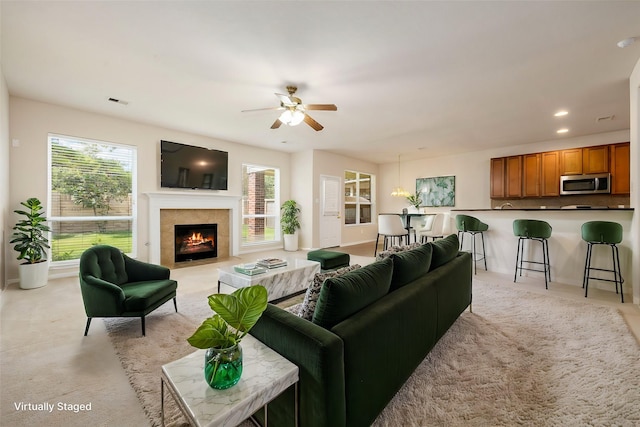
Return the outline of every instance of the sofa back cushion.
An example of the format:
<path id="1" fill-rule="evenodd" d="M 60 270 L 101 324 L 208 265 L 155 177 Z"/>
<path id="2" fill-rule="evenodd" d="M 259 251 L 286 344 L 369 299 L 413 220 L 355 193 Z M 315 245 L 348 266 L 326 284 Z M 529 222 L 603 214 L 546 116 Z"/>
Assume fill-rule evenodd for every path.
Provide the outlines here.
<path id="1" fill-rule="evenodd" d="M 449 262 L 457 256 L 459 251 L 459 244 L 458 235 L 452 234 L 443 239 L 439 239 L 429 243 L 433 248 L 431 263 L 429 271 L 433 270 Z"/>
<path id="2" fill-rule="evenodd" d="M 395 290 L 413 281 L 419 277 L 425 275 L 429 270 L 431 263 L 433 249 L 432 245 L 425 244 L 411 250 L 392 254 L 390 257 L 393 262 L 393 271 L 392 280 L 390 286 L 390 292 Z"/>
<path id="3" fill-rule="evenodd" d="M 356 264 L 348 266 L 335 270 L 315 274 L 305 294 L 304 299 L 296 313 L 300 317 L 305 319 L 311 321 L 316 307 L 321 288 L 325 280 L 332 277 L 340 276 L 361 267 L 359 264 Z"/>
<path id="4" fill-rule="evenodd" d="M 388 293 L 390 286 L 393 270 L 393 264 L 391 259 L 385 259 L 368 265 L 340 276 L 326 279 L 321 290 L 313 317 L 312 322 L 325 328 L 329 329 L 355 313 L 379 299 Z"/>

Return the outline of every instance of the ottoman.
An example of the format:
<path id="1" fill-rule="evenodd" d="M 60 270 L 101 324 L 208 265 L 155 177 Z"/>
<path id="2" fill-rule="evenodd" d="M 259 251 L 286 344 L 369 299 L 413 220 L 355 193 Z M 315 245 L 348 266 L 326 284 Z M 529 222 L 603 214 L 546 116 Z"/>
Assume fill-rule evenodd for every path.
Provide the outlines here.
<path id="1" fill-rule="evenodd" d="M 320 250 L 309 251 L 306 259 L 319 262 L 322 270 L 334 270 L 343 267 L 348 266 L 350 262 L 350 255 L 344 253 L 319 249 Z"/>

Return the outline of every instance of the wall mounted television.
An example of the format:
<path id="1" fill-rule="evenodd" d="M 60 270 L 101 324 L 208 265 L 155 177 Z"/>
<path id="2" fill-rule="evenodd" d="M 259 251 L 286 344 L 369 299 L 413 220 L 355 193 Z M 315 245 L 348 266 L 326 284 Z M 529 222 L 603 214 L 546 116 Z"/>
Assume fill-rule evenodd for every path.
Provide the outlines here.
<path id="1" fill-rule="evenodd" d="M 228 152 L 161 140 L 161 188 L 184 188 L 195 189 L 228 190 Z"/>

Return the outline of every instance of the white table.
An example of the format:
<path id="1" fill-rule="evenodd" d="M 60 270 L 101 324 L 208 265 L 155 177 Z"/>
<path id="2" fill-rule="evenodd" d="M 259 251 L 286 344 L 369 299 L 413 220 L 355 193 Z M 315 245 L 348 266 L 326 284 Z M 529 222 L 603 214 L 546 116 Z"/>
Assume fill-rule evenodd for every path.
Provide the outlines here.
<path id="1" fill-rule="evenodd" d="M 302 292 L 308 288 L 315 274 L 320 272 L 321 267 L 319 262 L 295 258 L 293 259 L 286 259 L 287 266 L 269 269 L 264 273 L 250 276 L 235 271 L 232 266 L 218 268 L 218 293 L 220 293 L 220 284 L 223 283 L 229 286 L 236 288 L 246 287 L 259 284 L 265 287 L 268 293 L 268 300 L 271 302 Z"/>
<path id="2" fill-rule="evenodd" d="M 298 376 L 298 367 L 250 335 L 246 335 L 241 342 L 243 353 L 243 371 L 239 383 L 226 390 L 215 390 L 208 385 L 204 377 L 204 360 L 206 350 L 199 350 L 178 360 L 162 366 L 161 389 L 162 426 L 164 424 L 164 385 L 173 397 L 191 425 L 212 427 L 217 426 L 236 426 L 248 418 L 260 408 L 264 406 L 265 426 L 267 422 L 267 404 L 295 383 L 295 418 L 297 426 L 298 414 L 298 392 L 297 388 Z"/>

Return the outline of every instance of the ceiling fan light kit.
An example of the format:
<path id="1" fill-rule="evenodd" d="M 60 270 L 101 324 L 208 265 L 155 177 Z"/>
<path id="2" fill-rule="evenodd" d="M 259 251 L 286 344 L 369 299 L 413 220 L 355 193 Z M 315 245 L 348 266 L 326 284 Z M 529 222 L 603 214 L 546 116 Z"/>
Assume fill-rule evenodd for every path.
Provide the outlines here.
<path id="1" fill-rule="evenodd" d="M 265 110 L 284 110 L 277 120 L 272 124 L 271 129 L 277 129 L 283 124 L 290 126 L 296 126 L 303 121 L 317 131 L 321 131 L 324 127 L 305 112 L 308 110 L 337 111 L 337 106 L 334 104 L 303 104 L 300 98 L 293 96 L 297 90 L 297 86 L 287 86 L 288 95 L 280 94 L 275 94 L 280 100 L 280 107 L 263 108 L 252 110 L 243 110 L 243 112 Z"/>

